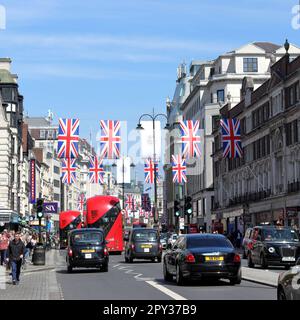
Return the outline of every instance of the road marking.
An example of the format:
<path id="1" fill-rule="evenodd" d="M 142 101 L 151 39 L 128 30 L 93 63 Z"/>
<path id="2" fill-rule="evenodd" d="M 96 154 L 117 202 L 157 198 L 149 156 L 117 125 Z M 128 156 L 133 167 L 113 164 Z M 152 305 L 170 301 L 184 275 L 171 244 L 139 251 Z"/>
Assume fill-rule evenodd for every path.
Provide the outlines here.
<path id="1" fill-rule="evenodd" d="M 113 268 L 120 266 L 120 264 L 116 264 L 118 265 L 114 265 Z"/>
<path id="2" fill-rule="evenodd" d="M 165 294 L 169 296 L 175 300 L 187 300 L 187 299 L 180 295 L 165 287 L 161 285 L 154 281 L 146 281 L 146 283 L 150 284 L 150 285 L 159 290 Z"/>

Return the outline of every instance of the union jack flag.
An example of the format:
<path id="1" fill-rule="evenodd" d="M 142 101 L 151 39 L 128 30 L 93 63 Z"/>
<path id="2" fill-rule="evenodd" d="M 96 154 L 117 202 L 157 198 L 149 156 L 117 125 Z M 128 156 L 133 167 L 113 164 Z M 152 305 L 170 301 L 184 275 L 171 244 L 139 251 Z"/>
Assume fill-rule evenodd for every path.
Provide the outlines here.
<path id="1" fill-rule="evenodd" d="M 243 151 L 241 145 L 240 121 L 239 119 L 226 119 L 224 118 L 220 120 L 220 122 L 222 133 L 223 155 L 224 158 L 228 157 L 231 158 L 241 158 L 243 155 Z"/>
<path id="2" fill-rule="evenodd" d="M 172 163 L 173 181 L 175 183 L 180 183 L 187 182 L 186 171 L 186 163 L 185 159 L 182 159 L 181 155 L 175 155 L 177 156 L 172 155 Z"/>
<path id="3" fill-rule="evenodd" d="M 139 215 L 140 217 L 144 217 L 144 214 L 145 212 L 142 208 L 141 206 L 139 210 Z"/>
<path id="4" fill-rule="evenodd" d="M 143 193 L 142 196 L 142 208 L 145 210 L 151 210 L 151 205 L 150 198 L 148 193 Z"/>
<path id="5" fill-rule="evenodd" d="M 71 158 L 73 159 L 78 157 L 78 152 L 79 130 L 79 126 L 80 120 L 78 119 L 59 119 L 59 130 L 57 140 L 58 138 L 58 146 L 57 150 L 58 158 L 62 158 L 66 159 Z"/>
<path id="6" fill-rule="evenodd" d="M 151 159 L 147 159 L 145 165 L 144 164 L 145 182 L 148 183 L 153 184 L 154 182 L 155 176 L 157 176 L 158 170 L 158 164 L 155 160 L 155 162 Z"/>
<path id="7" fill-rule="evenodd" d="M 85 194 L 83 193 L 81 193 L 78 198 L 78 204 L 77 208 L 79 211 L 83 211 L 85 202 L 86 200 Z"/>
<path id="8" fill-rule="evenodd" d="M 182 153 L 184 157 L 184 158 L 188 158 L 199 157 L 201 152 L 200 151 L 200 136 L 198 132 L 199 130 L 199 123 L 198 119 L 197 121 L 187 120 L 189 121 L 180 121 L 181 138 L 182 148 Z"/>
<path id="9" fill-rule="evenodd" d="M 134 211 L 135 207 L 135 200 L 133 195 L 129 194 L 126 197 L 126 203 L 125 201 L 126 209 L 127 210 L 129 210 Z"/>
<path id="10" fill-rule="evenodd" d="M 76 182 L 76 159 L 62 159 L 62 182 L 66 184 L 71 184 Z"/>
<path id="11" fill-rule="evenodd" d="M 116 159 L 120 158 L 120 147 L 121 143 L 120 128 L 120 121 L 106 120 L 101 120 L 100 122 L 101 130 L 100 145 L 101 153 L 101 157 L 104 158 L 112 159 Z"/>
<path id="12" fill-rule="evenodd" d="M 103 184 L 104 182 L 104 176 L 103 159 L 102 159 L 99 161 L 97 156 L 92 156 L 90 157 L 89 172 L 89 179 L 90 183 L 96 183 Z"/>

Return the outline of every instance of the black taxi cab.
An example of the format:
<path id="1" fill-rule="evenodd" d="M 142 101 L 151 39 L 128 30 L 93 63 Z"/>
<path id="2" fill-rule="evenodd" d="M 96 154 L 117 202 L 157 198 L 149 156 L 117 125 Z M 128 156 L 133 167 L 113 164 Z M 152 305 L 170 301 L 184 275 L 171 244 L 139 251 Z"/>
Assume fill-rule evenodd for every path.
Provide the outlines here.
<path id="1" fill-rule="evenodd" d="M 105 239 L 104 233 L 101 229 L 93 228 L 84 228 L 70 231 L 68 235 L 68 243 L 66 259 L 68 272 L 72 272 L 73 268 L 97 268 L 104 272 L 108 272 L 109 255 L 108 250 L 106 246 L 108 242 Z"/>
<path id="2" fill-rule="evenodd" d="M 273 226 L 257 226 L 253 228 L 250 240 L 248 244 L 248 267 L 253 268 L 256 264 L 261 266 L 262 268 L 266 268 L 270 265 L 275 266 L 283 266 L 287 269 L 295 265 L 300 256 L 300 244 L 299 237 L 296 231 L 289 227 Z"/>

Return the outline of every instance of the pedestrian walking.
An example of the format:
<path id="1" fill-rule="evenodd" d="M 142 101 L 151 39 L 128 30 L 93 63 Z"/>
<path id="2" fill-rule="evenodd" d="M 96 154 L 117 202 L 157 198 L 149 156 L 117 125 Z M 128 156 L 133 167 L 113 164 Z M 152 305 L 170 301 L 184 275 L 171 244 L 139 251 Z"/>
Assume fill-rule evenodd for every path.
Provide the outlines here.
<path id="1" fill-rule="evenodd" d="M 5 264 L 7 255 L 7 251 L 9 243 L 8 235 L 6 230 L 4 230 L 0 236 L 0 249 L 1 261 L 1 265 Z"/>
<path id="2" fill-rule="evenodd" d="M 25 252 L 25 246 L 21 239 L 20 240 L 21 236 L 20 232 L 16 232 L 18 233 L 15 233 L 14 240 L 10 241 L 8 249 L 9 261 L 11 265 L 12 271 L 12 279 L 13 285 L 15 285 L 19 283 L 20 279 L 20 275 L 22 262 Z"/>

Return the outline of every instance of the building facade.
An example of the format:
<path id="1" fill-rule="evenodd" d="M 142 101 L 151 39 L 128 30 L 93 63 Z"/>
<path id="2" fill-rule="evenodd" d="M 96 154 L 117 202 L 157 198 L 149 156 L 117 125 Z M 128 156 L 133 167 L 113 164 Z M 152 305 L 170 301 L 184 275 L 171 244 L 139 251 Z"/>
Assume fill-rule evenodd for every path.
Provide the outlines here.
<path id="1" fill-rule="evenodd" d="M 226 102 L 232 108 L 240 102 L 242 98 L 242 94 L 241 89 L 243 80 L 245 76 L 251 77 L 252 84 L 254 90 L 261 86 L 270 76 L 271 66 L 283 56 L 285 51 L 283 47 L 272 43 L 264 42 L 254 42 L 243 46 L 240 48 L 219 56 L 216 60 L 201 63 L 199 69 L 190 81 L 190 94 L 182 105 L 181 108 L 184 120 L 199 120 L 200 124 L 202 154 L 200 158 L 189 163 L 187 172 L 188 176 L 188 181 L 185 193 L 193 198 L 193 216 L 189 218 L 189 222 L 197 224 L 208 232 L 212 232 L 212 214 L 214 199 L 213 158 L 212 160 L 214 138 L 212 133 L 220 114 L 220 110 Z M 291 58 L 295 58 L 300 53 L 300 49 L 295 46 L 290 46 L 291 54 Z"/>
<path id="2" fill-rule="evenodd" d="M 270 67 L 270 79 L 264 82 L 258 89 L 254 90 L 252 78 L 244 78 L 242 90 L 243 100 L 233 108 L 227 104 L 221 110 L 221 116 L 227 118 L 237 118 L 241 120 L 243 158 L 235 159 L 224 159 L 222 155 L 220 134 L 217 125 L 214 134 L 215 139 L 213 156 L 215 189 L 214 208 L 212 216 L 213 224 L 222 225 L 225 231 L 231 232 L 237 228 L 244 232 L 247 227 L 262 223 L 275 223 L 282 220 L 284 224 L 299 230 L 300 206 L 300 89 L 300 57 L 296 58 L 289 54 L 285 54 L 281 59 Z"/>

